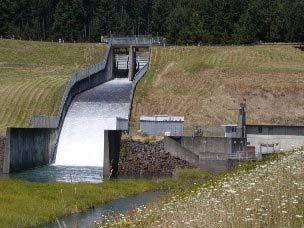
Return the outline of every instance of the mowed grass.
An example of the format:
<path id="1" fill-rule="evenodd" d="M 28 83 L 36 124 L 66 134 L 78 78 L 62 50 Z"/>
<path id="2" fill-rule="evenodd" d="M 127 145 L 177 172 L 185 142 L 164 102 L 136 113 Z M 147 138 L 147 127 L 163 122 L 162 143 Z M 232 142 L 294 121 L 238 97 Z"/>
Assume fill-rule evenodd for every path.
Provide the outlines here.
<path id="1" fill-rule="evenodd" d="M 69 79 L 81 68 L 95 64 L 103 60 L 106 46 L 97 44 L 63 44 L 55 43 L 7 40 L 0 39 L 0 134 L 4 134 L 7 127 L 29 127 L 31 119 L 33 115 L 57 115 L 59 109 L 62 96 Z"/>
<path id="2" fill-rule="evenodd" d="M 217 125 L 235 123 L 237 119 L 237 112 L 240 102 L 246 101 L 248 108 L 248 122 L 256 124 L 304 124 L 304 52 L 292 46 L 282 45 L 264 45 L 262 46 L 213 46 L 191 47 L 156 47 L 152 48 L 151 66 L 147 75 L 138 85 L 133 106 L 133 121 L 138 122 L 140 115 L 163 114 L 186 116 L 186 125 Z"/>
<path id="3" fill-rule="evenodd" d="M 78 212 L 83 211 L 91 207 L 106 203 L 112 200 L 144 192 L 150 190 L 158 188 L 160 186 L 156 182 L 141 180 L 133 180 L 107 181 L 101 184 L 77 184 L 55 183 L 42 184 L 9 179 L 11 180 L 0 180 L 0 227 L 6 228 L 15 227 L 33 227 L 51 222 L 65 215 Z"/>

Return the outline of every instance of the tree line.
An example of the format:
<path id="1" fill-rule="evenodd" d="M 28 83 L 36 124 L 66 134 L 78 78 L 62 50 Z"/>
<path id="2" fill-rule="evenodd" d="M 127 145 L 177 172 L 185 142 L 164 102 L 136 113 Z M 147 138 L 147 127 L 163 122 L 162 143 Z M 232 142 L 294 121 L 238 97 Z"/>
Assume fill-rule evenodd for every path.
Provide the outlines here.
<path id="1" fill-rule="evenodd" d="M 304 42 L 304 0 L 299 0 L 0 0 L 0 37 L 13 37 L 22 39 L 43 40 L 56 40 L 60 38 L 69 41 L 99 41 L 101 36 L 106 36 L 112 34 L 120 35 L 149 34 L 163 36 L 172 44 L 195 44 L 200 43 L 229 44 L 250 43 L 262 41 L 267 42 Z"/>

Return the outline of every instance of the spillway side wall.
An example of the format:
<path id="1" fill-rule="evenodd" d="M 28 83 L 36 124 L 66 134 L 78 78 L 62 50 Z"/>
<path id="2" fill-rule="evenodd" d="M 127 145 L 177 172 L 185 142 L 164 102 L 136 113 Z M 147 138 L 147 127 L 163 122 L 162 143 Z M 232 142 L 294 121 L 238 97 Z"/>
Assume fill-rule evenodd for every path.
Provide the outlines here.
<path id="1" fill-rule="evenodd" d="M 118 175 L 118 171 L 119 159 L 120 151 L 121 139 L 122 131 L 110 131 L 106 130 L 104 134 L 105 138 L 104 143 L 105 143 L 104 150 L 104 158 L 103 171 L 104 179 L 112 178 L 116 178 Z"/>
<path id="2" fill-rule="evenodd" d="M 114 78 L 112 73 L 113 69 L 113 50 L 110 45 L 107 49 L 104 59 L 104 61 L 97 64 L 93 66 L 82 69 L 74 75 L 74 77 L 69 81 L 67 85 L 63 96 L 61 102 L 60 108 L 57 116 L 34 116 L 32 119 L 32 128 L 60 128 L 63 123 L 65 116 L 74 97 L 78 94 L 99 85 Z"/>
<path id="3" fill-rule="evenodd" d="M 6 137 L 4 136 L 0 136 L 0 174 L 2 173 L 1 170 L 3 170 L 4 159 L 5 151 L 6 141 Z"/>
<path id="4" fill-rule="evenodd" d="M 56 140 L 57 132 L 53 129 L 35 129 L 29 128 L 25 129 L 11 128 L 7 130 L 6 149 L 7 153 L 4 154 L 3 171 L 6 174 L 43 166 L 48 165 L 49 163 L 51 154 L 54 149 Z"/>
<path id="5" fill-rule="evenodd" d="M 73 78 L 69 81 L 62 99 L 58 116 L 37 116 L 32 118 L 32 128 L 13 128 L 7 129 L 6 142 L 1 171 L 6 174 L 25 170 L 47 165 L 53 162 L 55 158 L 60 132 L 66 115 L 74 97 L 78 94 L 113 79 L 113 50 L 111 46 L 109 46 L 105 55 L 105 61 L 94 66 L 86 68 L 75 74 Z"/>
<path id="6" fill-rule="evenodd" d="M 85 69 L 82 73 L 80 72 L 78 76 L 76 74 L 75 78 L 76 82 L 72 82 L 73 86 L 69 87 L 68 86 L 66 98 L 63 98 L 62 103 L 60 116 L 58 116 L 58 120 L 57 131 L 58 131 L 55 148 L 52 154 L 50 162 L 51 163 L 55 162 L 57 147 L 58 143 L 60 134 L 64 121 L 66 115 L 72 102 L 74 97 L 79 94 L 85 91 L 107 82 L 113 79 L 113 63 L 114 59 L 113 52 L 113 48 L 109 47 L 106 55 L 106 59 L 104 63 L 96 69 L 96 65 L 91 68 Z M 44 127 L 43 125 L 39 126 Z M 77 79 L 81 78 L 81 80 Z"/>
<path id="7" fill-rule="evenodd" d="M 138 71 L 134 77 L 134 79 L 132 83 L 132 87 L 130 95 L 130 101 L 131 103 L 129 113 L 129 120 L 131 120 L 132 106 L 134 105 L 132 105 L 134 97 L 136 90 L 136 88 L 139 82 L 145 75 L 148 71 L 149 67 L 149 63 L 147 64 L 139 71 Z"/>

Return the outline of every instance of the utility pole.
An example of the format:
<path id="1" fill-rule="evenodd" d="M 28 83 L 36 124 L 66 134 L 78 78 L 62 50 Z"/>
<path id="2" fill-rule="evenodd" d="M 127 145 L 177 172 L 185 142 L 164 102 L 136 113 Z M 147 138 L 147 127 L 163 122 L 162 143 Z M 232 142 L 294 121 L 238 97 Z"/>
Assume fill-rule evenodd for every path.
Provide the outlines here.
<path id="1" fill-rule="evenodd" d="M 238 125 L 241 129 L 241 136 L 242 138 L 246 138 L 246 103 L 241 103 L 240 106 L 239 112 Z"/>

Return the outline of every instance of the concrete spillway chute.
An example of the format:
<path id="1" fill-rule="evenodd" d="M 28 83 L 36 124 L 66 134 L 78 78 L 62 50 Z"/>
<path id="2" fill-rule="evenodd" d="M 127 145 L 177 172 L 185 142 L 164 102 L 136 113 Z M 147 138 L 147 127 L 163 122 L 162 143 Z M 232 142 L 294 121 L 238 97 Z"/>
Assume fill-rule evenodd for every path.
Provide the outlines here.
<path id="1" fill-rule="evenodd" d="M 61 103 L 59 115 L 51 117 L 43 116 L 36 117 L 32 119 L 33 127 L 25 129 L 9 129 L 7 135 L 7 149 L 5 155 L 3 169 L 3 173 L 19 172 L 25 170 L 48 165 L 53 162 L 55 165 L 80 166 L 103 166 L 105 170 L 103 175 L 108 176 L 113 168 L 117 167 L 117 154 L 119 154 L 119 144 L 121 131 L 127 129 L 134 89 L 137 82 L 144 74 L 148 68 L 150 46 L 146 44 L 140 45 L 137 40 L 135 45 L 122 42 L 118 44 L 110 43 L 109 47 L 106 53 L 106 60 L 94 66 L 82 70 L 74 75 L 68 84 Z M 128 57 L 124 59 L 119 63 L 127 67 L 127 72 L 121 76 L 118 75 L 115 67 L 120 70 L 117 64 L 117 59 L 114 53 L 125 49 L 124 55 Z"/>
<path id="2" fill-rule="evenodd" d="M 65 118 L 60 137 L 56 156 L 55 165 L 68 166 L 82 166 L 103 167 L 103 175 L 106 177 L 110 175 L 115 176 L 117 172 L 120 139 L 121 131 L 128 130 L 128 123 L 130 115 L 132 95 L 134 88 L 133 81 L 134 77 L 149 61 L 149 55 L 145 54 L 137 55 L 137 53 L 142 53 L 136 48 L 131 45 L 127 56 L 125 50 L 121 48 L 113 50 L 114 56 L 113 78 L 115 79 L 80 94 L 75 97 Z M 127 70 L 127 74 L 123 73 Z"/>

